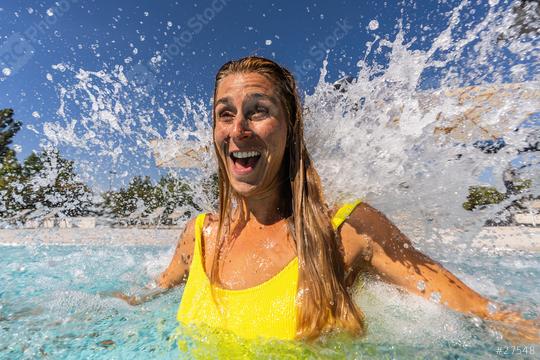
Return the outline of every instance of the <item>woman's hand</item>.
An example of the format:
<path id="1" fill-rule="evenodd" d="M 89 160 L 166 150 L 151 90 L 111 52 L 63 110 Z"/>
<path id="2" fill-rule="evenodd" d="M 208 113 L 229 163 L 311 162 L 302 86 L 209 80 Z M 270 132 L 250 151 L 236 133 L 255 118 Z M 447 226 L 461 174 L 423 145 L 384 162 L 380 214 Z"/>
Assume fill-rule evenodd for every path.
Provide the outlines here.
<path id="1" fill-rule="evenodd" d="M 171 289 L 155 288 L 148 288 L 148 287 L 139 291 L 138 293 L 131 295 L 126 294 L 122 292 L 113 292 L 108 294 L 109 296 L 114 297 L 120 299 L 133 306 L 140 305 L 164 294 L 168 292 Z"/>
<path id="2" fill-rule="evenodd" d="M 526 343 L 540 344 L 540 319 L 528 320 L 530 319 L 524 319 L 519 313 L 511 311 L 501 311 L 489 316 L 485 319 L 489 326 L 501 333 L 505 338 L 514 344 L 519 345 Z"/>
<path id="3" fill-rule="evenodd" d="M 110 294 L 113 297 L 123 300 L 130 305 L 135 306 L 135 305 L 139 305 L 143 302 L 141 302 L 139 297 L 134 295 L 128 295 L 121 292 L 114 292 Z"/>

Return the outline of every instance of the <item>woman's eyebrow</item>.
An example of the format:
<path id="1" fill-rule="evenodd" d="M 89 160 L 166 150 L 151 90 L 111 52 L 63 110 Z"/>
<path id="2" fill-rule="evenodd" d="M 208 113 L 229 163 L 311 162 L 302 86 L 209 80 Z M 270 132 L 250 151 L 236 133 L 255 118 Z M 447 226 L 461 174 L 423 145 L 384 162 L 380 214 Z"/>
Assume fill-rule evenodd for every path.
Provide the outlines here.
<path id="1" fill-rule="evenodd" d="M 215 104 L 216 106 L 220 104 L 229 105 L 232 103 L 231 98 L 229 97 L 224 97 L 219 99 L 218 99 Z"/>
<path id="2" fill-rule="evenodd" d="M 264 100 L 268 100 L 274 104 L 275 105 L 279 104 L 278 103 L 277 99 L 273 96 L 261 93 L 253 93 L 246 96 L 245 102 L 249 101 Z"/>

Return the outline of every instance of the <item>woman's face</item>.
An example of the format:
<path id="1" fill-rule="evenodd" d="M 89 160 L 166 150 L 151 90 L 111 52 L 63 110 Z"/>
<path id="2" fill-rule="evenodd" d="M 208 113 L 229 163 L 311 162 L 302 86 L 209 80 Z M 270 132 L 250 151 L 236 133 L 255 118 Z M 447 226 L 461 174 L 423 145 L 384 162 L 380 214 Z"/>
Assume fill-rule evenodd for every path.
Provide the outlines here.
<path id="1" fill-rule="evenodd" d="M 261 195 L 276 188 L 279 184 L 280 169 L 286 145 L 287 131 L 286 112 L 279 100 L 277 92 L 272 82 L 266 77 L 257 73 L 238 73 L 227 76 L 220 81 L 216 90 L 214 109 L 215 115 L 214 140 L 218 149 L 218 155 L 224 163 L 229 180 L 234 190 L 242 196 L 248 196 Z"/>

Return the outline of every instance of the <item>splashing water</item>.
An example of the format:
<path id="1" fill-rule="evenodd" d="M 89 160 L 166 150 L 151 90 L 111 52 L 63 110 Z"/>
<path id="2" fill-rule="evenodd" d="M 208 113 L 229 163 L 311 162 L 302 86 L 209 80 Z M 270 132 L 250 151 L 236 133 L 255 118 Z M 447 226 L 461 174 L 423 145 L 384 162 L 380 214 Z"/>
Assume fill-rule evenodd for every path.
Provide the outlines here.
<path id="1" fill-rule="evenodd" d="M 469 186 L 490 183 L 504 193 L 503 173 L 514 167 L 519 177 L 533 180 L 532 185 L 518 196 L 540 196 L 540 164 L 538 152 L 523 152 L 531 140 L 539 138 L 540 91 L 538 38 L 514 26 L 516 14 L 508 10 L 509 6 L 491 0 L 486 15 L 468 24 L 463 18 L 470 2 L 464 1 L 449 14 L 447 27 L 434 37 L 429 46 L 420 49 L 415 38 L 408 40 L 407 28 L 401 25 L 393 40 L 376 34 L 380 24 L 374 22 L 368 25 L 374 39 L 366 45 L 366 54 L 357 62 L 358 72 L 335 83 L 330 81 L 326 70 L 333 65 L 323 62 L 319 81 L 312 94 L 305 94 L 305 139 L 322 180 L 328 202 L 332 204 L 362 198 L 381 210 L 422 249 L 438 255 L 450 269 L 475 288 L 495 299 L 527 302 L 534 314 L 539 292 L 524 284 L 506 298 L 497 289 L 513 283 L 512 273 L 518 269 L 521 275 L 532 282 L 538 277 L 538 256 L 503 258 L 475 257 L 470 260 L 466 251 L 486 220 L 493 217 L 516 199 L 516 194 L 498 204 L 470 212 L 463 208 Z M 88 179 L 110 167 L 119 169 L 119 177 L 128 178 L 151 166 L 157 151 L 165 164 L 192 150 L 197 169 L 176 171 L 192 184 L 194 200 L 204 211 L 213 211 L 213 200 L 201 183 L 215 171 L 216 163 L 212 151 L 211 106 L 205 101 L 167 92 L 158 98 L 154 93 L 162 56 L 157 52 L 148 65 L 126 63 L 97 71 L 78 69 L 63 63 L 55 65 L 47 76 L 58 91 L 57 122 L 45 122 L 35 131 L 42 133 L 48 145 L 65 147 L 87 155 L 78 160 L 82 177 Z M 47 336 L 57 339 L 71 336 L 69 343 L 76 350 L 104 341 L 98 348 L 103 349 L 112 333 L 102 325 L 102 315 L 120 326 L 125 345 L 136 352 L 149 331 L 147 317 L 158 308 L 167 328 L 173 326 L 161 309 L 176 307 L 180 294 L 166 297 L 132 318 L 130 309 L 120 308 L 113 300 L 90 296 L 83 289 L 97 290 L 89 279 L 103 277 L 111 280 L 99 286 L 99 291 L 117 289 L 117 279 L 108 277 L 122 271 L 122 282 L 135 283 L 133 272 L 146 278 L 153 278 L 172 254 L 154 254 L 147 260 L 136 250 L 123 249 L 120 271 L 117 263 L 105 264 L 105 268 L 92 268 L 87 258 L 108 259 L 111 255 L 98 249 L 78 249 L 66 257 L 66 249 L 14 249 L 3 261 L 13 278 L 0 276 L 10 289 L 0 301 L 0 321 L 13 321 L 15 329 L 30 336 L 35 343 L 22 350 L 35 355 L 54 348 L 31 323 L 32 315 L 48 324 Z M 370 354 L 370 343 L 379 346 L 372 355 L 391 354 L 389 338 L 406 354 L 429 353 L 433 342 L 476 348 L 500 338 L 499 334 L 483 334 L 478 339 L 476 326 L 447 311 L 440 310 L 438 294 L 421 303 L 379 283 L 368 283 L 356 297 L 373 325 L 366 341 L 353 343 L 347 350 L 350 355 Z M 47 290 L 38 285 L 31 291 L 51 315 L 35 314 L 4 300 L 19 297 L 14 288 L 28 284 L 29 272 L 54 280 L 53 295 L 63 300 L 49 302 Z M 51 317 L 61 318 L 66 311 L 72 315 L 67 321 L 91 333 L 96 325 L 96 342 L 86 336 L 58 333 Z M 84 263 L 83 270 L 70 269 L 70 276 L 79 289 L 72 293 L 55 264 L 66 262 Z M 534 6 L 529 9 L 532 27 L 539 28 Z M 18 339 L 1 329 L 0 334 L 16 344 Z M 0 343 L 0 350 L 11 351 L 9 343 Z M 340 352 L 339 346 L 330 342 L 328 347 Z M 297 350 L 310 357 L 308 347 Z M 140 270 L 141 258 L 149 269 Z M 490 272 L 500 275 L 500 279 L 489 278 Z M 165 340 L 161 329 L 156 342 Z M 504 146 L 495 146 L 501 138 Z M 455 263 L 447 263 L 452 254 Z"/>
<path id="2" fill-rule="evenodd" d="M 363 197 L 386 214 L 415 241 L 422 243 L 440 241 L 443 234 L 453 233 L 453 237 L 445 236 L 446 242 L 455 239 L 463 246 L 477 234 L 484 222 L 516 199 L 512 197 L 498 205 L 471 213 L 463 209 L 469 186 L 484 184 L 487 173 L 491 183 L 504 193 L 503 174 L 515 162 L 519 162 L 519 176 L 528 179 L 539 179 L 538 155 L 534 153 L 518 155 L 530 139 L 538 136 L 538 119 L 540 92 L 538 64 L 531 60 L 539 57 L 538 39 L 514 29 L 516 15 L 505 7 L 493 3 L 483 18 L 473 23 L 466 23 L 462 18 L 469 2 L 464 1 L 450 13 L 448 27 L 439 33 L 425 50 L 414 49 L 415 39 L 406 42 L 406 32 L 401 25 L 394 41 L 374 35 L 363 58 L 358 61 L 358 74 L 335 84 L 326 82 L 327 62 L 322 65 L 320 80 L 313 93 L 305 96 L 305 133 L 307 144 L 323 181 L 328 201 L 332 204 Z M 152 70 L 141 65 L 126 72 L 121 64 L 110 70 L 95 71 L 77 70 L 66 64 L 58 64 L 54 70 L 72 73 L 75 79 L 68 84 L 57 83 L 60 103 L 57 113 L 64 121 L 44 123 L 43 133 L 53 145 L 68 145 L 99 156 L 102 162 L 120 165 L 131 162 L 127 154 L 138 158 L 137 166 L 150 167 L 154 139 L 159 139 L 158 153 L 170 160 L 191 149 L 201 152 L 197 171 L 189 173 L 189 181 L 196 186 L 194 193 L 203 210 L 211 210 L 212 201 L 197 184 L 216 170 L 211 143 L 210 108 L 206 103 L 168 94 L 169 102 L 182 103 L 179 111 L 169 111 L 158 103 L 152 92 L 153 74 L 161 65 L 157 59 Z M 483 151 L 479 143 L 503 139 L 504 148 L 497 152 Z M 95 172 L 96 162 L 92 158 L 82 165 L 83 172 Z M 372 54 L 387 53 L 387 59 L 380 63 L 368 60 Z M 538 197 L 540 190 L 538 182 L 534 180 L 528 194 Z M 122 176 L 130 176 L 133 169 L 127 169 Z M 528 118 L 532 126 L 521 125 Z"/>
<path id="3" fill-rule="evenodd" d="M 438 35 L 426 51 L 412 50 L 413 42 L 405 43 L 402 28 L 393 42 L 379 40 L 377 49 L 371 44 L 371 51 L 389 47 L 389 60 L 386 68 L 376 64 L 369 66 L 365 59 L 358 61 L 359 72 L 354 80 L 340 83 L 340 90 L 325 82 L 326 62 L 314 94 L 307 97 L 306 138 L 331 202 L 365 197 L 388 215 L 414 239 L 424 242 L 445 230 L 451 230 L 462 243 L 476 234 L 482 224 L 508 203 L 472 214 L 462 208 L 469 187 L 481 183 L 480 176 L 490 170 L 493 183 L 504 192 L 503 173 L 531 137 L 538 136 L 538 120 L 533 127 L 519 127 L 522 122 L 540 110 L 540 84 L 536 65 L 532 67 L 527 81 L 511 84 L 484 81 L 490 78 L 501 78 L 509 69 L 493 67 L 475 79 L 461 79 L 459 68 L 476 69 L 507 51 L 520 58 L 538 55 L 538 41 L 525 42 L 520 37 L 501 46 L 496 37 L 507 27 L 512 17 L 502 10 L 491 9 L 482 21 L 469 29 L 462 37 L 456 36 L 459 14 L 466 1 L 452 13 L 449 27 Z M 521 176 L 538 180 L 540 172 L 538 155 L 520 156 Z M 495 154 L 488 154 L 477 148 L 478 140 L 493 140 L 503 137 L 506 147 Z M 434 69 L 443 69 L 437 89 L 422 89 L 425 74 Z M 464 64 L 456 61 L 468 47 L 473 47 L 478 55 Z M 537 197 L 540 189 L 537 180 L 529 191 Z"/>

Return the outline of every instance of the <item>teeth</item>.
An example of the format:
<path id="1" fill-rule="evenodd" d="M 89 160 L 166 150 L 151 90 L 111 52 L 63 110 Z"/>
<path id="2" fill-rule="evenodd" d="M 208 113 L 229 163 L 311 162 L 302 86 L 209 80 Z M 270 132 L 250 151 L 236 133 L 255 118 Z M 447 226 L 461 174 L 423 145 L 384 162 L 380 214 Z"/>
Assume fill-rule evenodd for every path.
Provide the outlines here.
<path id="1" fill-rule="evenodd" d="M 244 152 L 236 151 L 231 154 L 236 158 L 245 158 L 259 156 L 261 152 L 253 151 Z"/>

